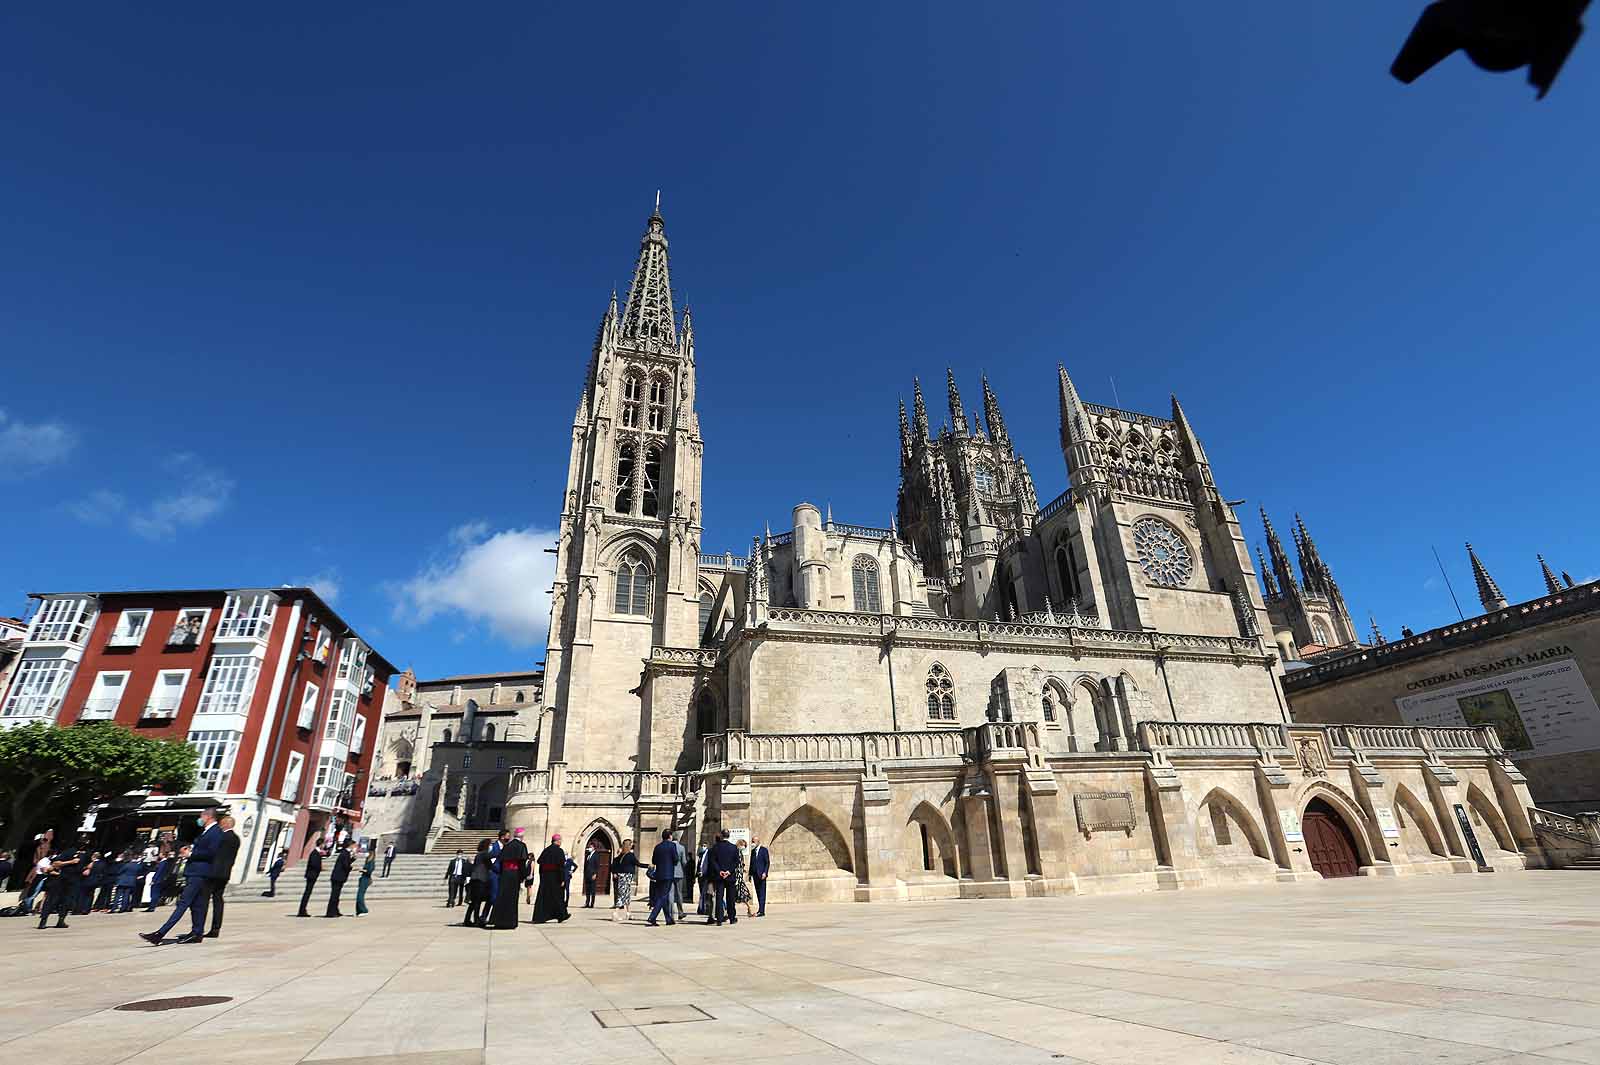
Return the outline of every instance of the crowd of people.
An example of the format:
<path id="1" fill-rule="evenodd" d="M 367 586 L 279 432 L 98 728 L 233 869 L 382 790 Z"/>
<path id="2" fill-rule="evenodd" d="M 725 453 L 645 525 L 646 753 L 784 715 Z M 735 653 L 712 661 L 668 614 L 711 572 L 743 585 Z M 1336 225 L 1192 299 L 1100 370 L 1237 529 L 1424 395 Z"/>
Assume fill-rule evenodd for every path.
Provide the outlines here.
<path id="1" fill-rule="evenodd" d="M 647 863 L 638 857 L 633 839 L 624 840 L 609 862 L 610 885 L 603 884 L 606 854 L 592 841 L 587 845 L 581 865 L 562 848 L 562 835 L 553 834 L 549 844 L 534 857 L 523 840 L 524 830 L 515 828 L 481 840 L 472 856 L 459 849 L 446 868 L 447 908 L 465 906 L 464 927 L 511 929 L 520 924 L 519 893 L 532 905 L 532 923 L 564 922 L 570 918 L 569 904 L 573 875 L 582 869 L 583 908 L 594 908 L 605 885 L 611 887 L 611 920 L 623 921 L 638 890 L 641 875 L 647 880 L 650 907 L 647 925 L 658 926 L 663 915 L 668 926 L 686 920 L 685 904 L 693 901 L 708 925 L 737 924 L 741 905 L 746 917 L 764 917 L 772 854 L 758 839 L 733 841 L 727 829 L 699 849 L 693 859 L 671 829 L 663 832 Z"/>

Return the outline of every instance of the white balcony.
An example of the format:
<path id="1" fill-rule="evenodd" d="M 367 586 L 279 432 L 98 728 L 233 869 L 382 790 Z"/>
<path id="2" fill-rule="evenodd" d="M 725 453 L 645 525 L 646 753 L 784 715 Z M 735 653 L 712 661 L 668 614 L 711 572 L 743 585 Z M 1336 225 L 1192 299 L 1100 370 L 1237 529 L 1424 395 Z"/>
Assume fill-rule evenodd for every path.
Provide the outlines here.
<path id="1" fill-rule="evenodd" d="M 219 624 L 215 640 L 264 640 L 268 637 L 271 627 L 271 617 L 244 617 L 223 618 Z"/>
<path id="2" fill-rule="evenodd" d="M 120 693 L 114 696 L 102 697 L 92 697 L 86 701 L 80 716 L 80 720 L 107 719 L 113 717 L 120 702 L 121 697 Z"/>
<path id="3" fill-rule="evenodd" d="M 177 712 L 177 706 L 163 706 L 153 704 L 145 706 L 140 718 L 144 720 L 155 719 L 170 719 L 175 717 Z"/>
<path id="4" fill-rule="evenodd" d="M 344 796 L 343 788 L 334 786 L 322 786 L 313 788 L 309 805 L 314 808 L 331 811 L 342 807 Z"/>
<path id="5" fill-rule="evenodd" d="M 55 719 L 60 707 L 62 697 L 45 695 L 25 695 L 14 698 L 5 708 L 4 719 L 9 720 Z"/>

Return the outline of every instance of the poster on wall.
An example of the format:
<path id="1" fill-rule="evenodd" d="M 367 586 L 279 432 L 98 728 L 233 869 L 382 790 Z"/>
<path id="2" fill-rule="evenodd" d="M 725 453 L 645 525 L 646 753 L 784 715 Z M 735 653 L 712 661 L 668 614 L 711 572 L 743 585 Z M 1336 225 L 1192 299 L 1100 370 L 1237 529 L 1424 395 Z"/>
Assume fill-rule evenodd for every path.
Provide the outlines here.
<path id="1" fill-rule="evenodd" d="M 1285 808 L 1279 810 L 1280 824 L 1283 830 L 1286 841 L 1291 842 L 1302 842 L 1303 838 L 1301 823 L 1297 812 L 1293 809 Z"/>
<path id="2" fill-rule="evenodd" d="M 748 828 L 729 828 L 729 841 L 736 845 L 742 841 L 748 844 L 751 838 L 751 830 Z"/>
<path id="3" fill-rule="evenodd" d="M 1387 838 L 1398 838 L 1401 834 L 1399 825 L 1392 808 L 1385 806 L 1375 807 L 1374 812 L 1383 836 Z"/>
<path id="4" fill-rule="evenodd" d="M 1427 726 L 1495 726 L 1507 753 L 1539 756 L 1563 754 L 1600 748 L 1600 708 L 1575 659 L 1569 657 L 1542 661 L 1526 668 L 1503 670 L 1490 663 L 1484 668 L 1493 670 L 1479 679 L 1433 685 L 1429 682 L 1446 681 L 1456 674 L 1415 682 L 1420 689 L 1394 700 L 1402 718 L 1407 724 Z"/>

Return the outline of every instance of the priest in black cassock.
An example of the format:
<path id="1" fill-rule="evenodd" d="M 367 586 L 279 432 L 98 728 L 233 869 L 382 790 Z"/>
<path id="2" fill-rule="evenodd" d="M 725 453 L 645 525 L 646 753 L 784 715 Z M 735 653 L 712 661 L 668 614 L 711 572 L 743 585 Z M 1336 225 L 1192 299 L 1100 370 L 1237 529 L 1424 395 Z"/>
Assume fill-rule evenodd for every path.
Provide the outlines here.
<path id="1" fill-rule="evenodd" d="M 560 844 L 562 838 L 558 833 L 551 837 L 551 843 L 538 856 L 539 887 L 534 906 L 533 923 L 545 923 L 552 920 L 563 922 L 569 918 L 565 888 L 568 874 L 566 868 L 567 856 Z"/>
<path id="2" fill-rule="evenodd" d="M 498 929 L 515 929 L 519 922 L 519 910 L 520 884 L 527 871 L 529 852 L 522 840 L 523 829 L 517 829 L 512 839 L 503 845 L 499 857 L 499 888 L 490 915 L 491 927 Z"/>

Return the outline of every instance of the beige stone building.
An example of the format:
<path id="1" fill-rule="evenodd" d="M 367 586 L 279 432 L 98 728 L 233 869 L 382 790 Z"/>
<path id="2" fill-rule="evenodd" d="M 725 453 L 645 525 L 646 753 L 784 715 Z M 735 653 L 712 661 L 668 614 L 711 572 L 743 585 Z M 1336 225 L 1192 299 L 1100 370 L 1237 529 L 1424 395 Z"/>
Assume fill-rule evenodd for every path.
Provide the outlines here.
<path id="1" fill-rule="evenodd" d="M 1512 761 L 1527 778 L 1533 799 L 1543 808 L 1570 815 L 1600 809 L 1600 714 L 1593 685 L 1600 672 L 1600 581 L 1579 585 L 1559 577 L 1539 558 L 1546 595 L 1511 605 L 1469 544 L 1468 552 L 1484 613 L 1459 622 L 1306 664 L 1288 674 L 1284 683 L 1295 721 L 1367 725 L 1494 726 Z"/>
<path id="2" fill-rule="evenodd" d="M 900 419 L 900 493 L 890 528 L 846 524 L 802 502 L 782 532 L 763 531 L 740 556 L 703 551 L 702 466 L 707 450 L 695 405 L 697 353 L 690 316 L 674 316 L 664 224 L 658 211 L 649 218 L 625 305 L 613 298 L 601 321 L 571 432 L 536 767 L 512 776 L 506 819 L 540 837 L 559 830 L 574 849 L 681 828 L 694 844 L 721 828 L 772 842 L 775 898 L 866 900 L 1173 888 L 1242 880 L 1517 869 L 1544 861 L 1523 779 L 1488 728 L 1298 726 L 1289 720 L 1276 633 L 1235 514 L 1219 490 L 1203 445 L 1178 400 L 1161 416 L 1084 402 L 1064 368 L 1055 370 L 1066 488 L 1041 507 L 1030 468 L 1009 437 L 998 397 L 982 382 L 982 416 L 964 411 L 953 373 L 947 375 L 949 422 L 934 432 L 920 385 Z"/>

